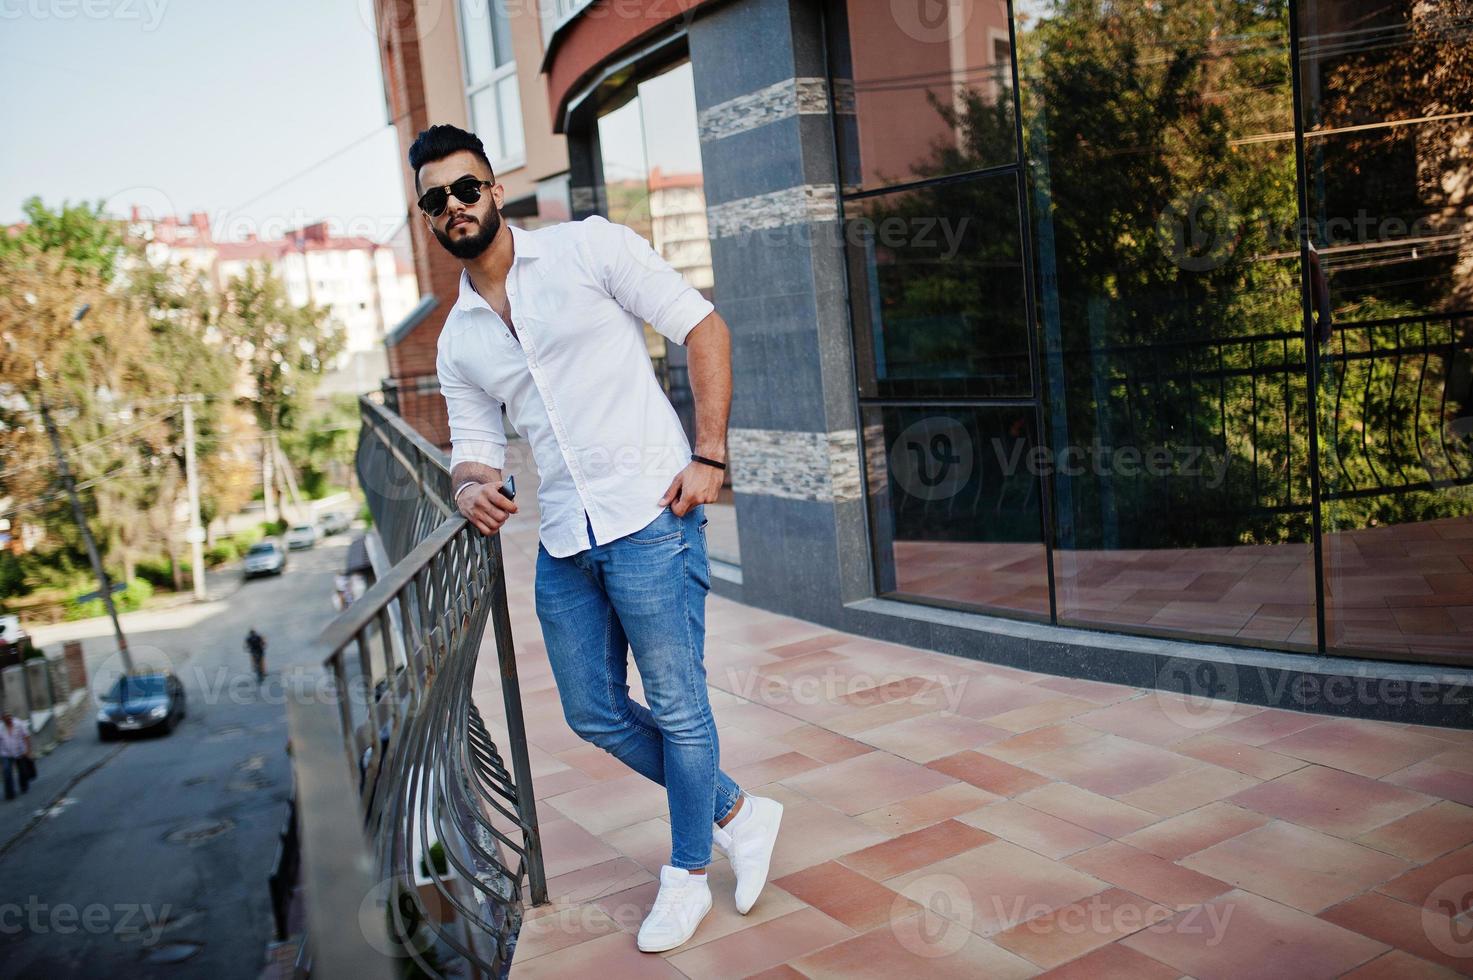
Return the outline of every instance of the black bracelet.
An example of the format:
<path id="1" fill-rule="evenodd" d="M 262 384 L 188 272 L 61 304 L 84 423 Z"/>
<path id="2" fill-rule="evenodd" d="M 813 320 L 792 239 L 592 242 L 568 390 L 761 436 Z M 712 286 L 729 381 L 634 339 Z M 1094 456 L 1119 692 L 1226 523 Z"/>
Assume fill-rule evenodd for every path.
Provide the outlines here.
<path id="1" fill-rule="evenodd" d="M 727 464 L 715 460 L 692 453 L 691 457 L 692 461 L 698 462 L 710 466 L 714 467 L 720 470 L 726 470 Z"/>

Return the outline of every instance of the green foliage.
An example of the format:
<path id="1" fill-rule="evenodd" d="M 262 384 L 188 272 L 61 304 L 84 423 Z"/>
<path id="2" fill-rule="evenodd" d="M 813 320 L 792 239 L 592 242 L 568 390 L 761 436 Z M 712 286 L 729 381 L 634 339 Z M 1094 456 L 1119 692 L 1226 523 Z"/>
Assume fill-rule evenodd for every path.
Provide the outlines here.
<path id="1" fill-rule="evenodd" d="M 96 205 L 63 203 L 57 211 L 47 208 L 38 197 L 33 196 L 23 203 L 24 222 L 18 234 L 0 234 L 0 261 L 13 256 L 25 249 L 61 253 L 71 265 L 88 269 L 105 280 L 111 279 L 125 247 L 120 226 L 105 217 L 101 200 Z"/>
<path id="2" fill-rule="evenodd" d="M 140 609 L 154 594 L 153 586 L 142 578 L 128 581 L 127 587 L 113 595 L 113 604 L 118 613 L 130 612 Z M 79 592 L 67 601 L 63 618 L 69 621 L 85 619 L 107 614 L 104 602 L 100 597 L 83 603 L 79 597 L 88 593 Z"/>

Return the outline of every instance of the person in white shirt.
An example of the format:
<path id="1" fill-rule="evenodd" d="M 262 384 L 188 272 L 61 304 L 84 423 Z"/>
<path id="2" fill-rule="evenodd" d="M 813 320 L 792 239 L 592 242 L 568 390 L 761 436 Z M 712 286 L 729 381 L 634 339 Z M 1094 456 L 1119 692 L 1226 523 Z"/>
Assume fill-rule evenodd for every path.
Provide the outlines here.
<path id="1" fill-rule="evenodd" d="M 31 742 L 28 724 L 14 717 L 8 709 L 0 712 L 0 765 L 3 765 L 5 800 L 13 800 L 16 795 L 15 784 L 18 776 L 21 793 L 28 792 L 29 778 L 19 760 L 31 755 Z"/>
<path id="2" fill-rule="evenodd" d="M 480 532 L 494 535 L 519 509 L 502 491 L 506 441 L 502 409 L 530 445 L 540 477 L 536 607 L 565 718 L 575 732 L 667 789 L 672 835 L 672 861 L 661 869 L 661 888 L 636 938 L 639 950 L 673 949 L 689 939 L 712 904 L 705 873 L 713 840 L 730 855 L 737 879 L 736 907 L 746 914 L 764 886 L 783 808 L 775 801 L 745 794 L 719 766 L 719 739 L 707 695 L 703 658 L 705 597 L 710 588 L 703 505 L 717 499 L 725 466 L 731 379 L 729 330 L 715 308 L 634 231 L 597 216 L 531 231 L 506 226 L 499 212 L 504 196 L 478 137 L 445 124 L 421 132 L 409 152 L 423 219 L 440 244 L 463 263 L 459 292 L 439 338 L 436 369 L 448 409 L 454 502 Z M 686 345 L 696 408 L 695 452 L 653 371 L 642 331 L 646 322 L 673 343 Z M 631 648 L 649 706 L 630 699 L 626 665 Z"/>

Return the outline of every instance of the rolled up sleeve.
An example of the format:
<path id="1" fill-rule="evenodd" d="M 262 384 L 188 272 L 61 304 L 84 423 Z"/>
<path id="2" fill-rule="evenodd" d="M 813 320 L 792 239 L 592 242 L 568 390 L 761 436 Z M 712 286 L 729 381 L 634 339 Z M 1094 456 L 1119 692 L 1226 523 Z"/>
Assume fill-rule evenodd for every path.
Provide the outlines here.
<path id="1" fill-rule="evenodd" d="M 480 463 L 499 470 L 504 467 L 506 440 L 500 401 L 479 387 L 465 380 L 458 372 L 445 346 L 441 345 L 437 354 L 437 375 L 442 394 L 445 398 L 452 446 L 451 469 L 463 462 Z"/>
<path id="2" fill-rule="evenodd" d="M 652 248 L 649 242 L 628 226 L 609 222 L 600 216 L 591 216 L 582 221 L 589 260 L 598 277 L 608 291 L 623 307 L 649 323 L 657 332 L 677 344 L 683 344 L 691 330 L 714 310 L 714 306 L 673 267 Z"/>

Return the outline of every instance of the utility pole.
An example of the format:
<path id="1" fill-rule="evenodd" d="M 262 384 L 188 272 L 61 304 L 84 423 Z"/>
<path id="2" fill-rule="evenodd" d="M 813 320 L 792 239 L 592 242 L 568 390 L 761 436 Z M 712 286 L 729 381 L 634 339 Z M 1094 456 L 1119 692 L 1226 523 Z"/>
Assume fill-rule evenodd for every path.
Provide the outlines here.
<path id="1" fill-rule="evenodd" d="M 195 600 L 204 600 L 207 596 L 205 584 L 205 568 L 203 547 L 205 532 L 201 518 L 200 491 L 197 471 L 193 406 L 195 402 L 203 400 L 201 395 L 180 396 L 183 407 L 183 421 L 185 433 L 185 454 L 190 523 L 188 537 L 191 547 L 191 575 Z"/>
<path id="2" fill-rule="evenodd" d="M 41 415 L 56 455 L 59 473 L 70 499 L 74 517 L 84 541 L 91 564 L 99 582 L 102 600 L 111 619 L 126 676 L 132 675 L 134 670 L 130 652 L 120 624 L 112 597 L 111 581 L 102 564 L 100 556 L 86 520 L 60 439 L 59 434 L 42 395 L 38 394 Z"/>

